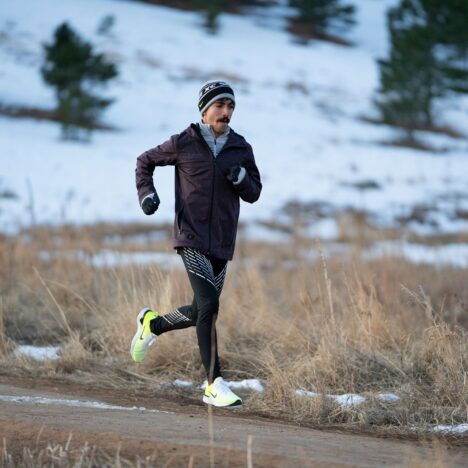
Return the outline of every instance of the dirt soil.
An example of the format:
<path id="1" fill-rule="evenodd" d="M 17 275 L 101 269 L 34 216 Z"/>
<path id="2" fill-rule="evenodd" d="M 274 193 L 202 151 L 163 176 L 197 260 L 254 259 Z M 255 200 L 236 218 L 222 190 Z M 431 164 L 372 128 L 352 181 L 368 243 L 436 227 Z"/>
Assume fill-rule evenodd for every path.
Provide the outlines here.
<path id="1" fill-rule="evenodd" d="M 158 466 L 198 466 L 244 466 L 265 467 L 294 467 L 298 466 L 337 467 L 417 466 L 433 466 L 441 457 L 440 449 L 412 441 L 395 440 L 305 428 L 246 414 L 243 410 L 209 409 L 183 398 L 169 398 L 159 395 L 142 397 L 129 391 L 88 388 L 82 385 L 43 380 L 12 379 L 0 375 L 0 441 L 5 441 L 7 451 L 17 457 L 21 455 L 24 447 L 34 448 L 44 446 L 49 442 L 66 443 L 71 434 L 71 448 L 81 447 L 87 442 L 105 453 L 114 454 L 119 450 L 121 455 L 127 459 L 134 460 L 157 454 Z M 463 446 L 443 450 L 443 466 L 464 466 L 468 456 L 468 449 Z M 144 406 L 147 411 L 127 411 L 123 409 L 90 408 L 63 404 L 56 399 L 100 402 L 125 407 Z M 54 404 L 22 401 L 5 401 L 7 397 L 40 397 L 54 399 Z M 210 441 L 210 411 L 212 415 L 213 442 Z"/>

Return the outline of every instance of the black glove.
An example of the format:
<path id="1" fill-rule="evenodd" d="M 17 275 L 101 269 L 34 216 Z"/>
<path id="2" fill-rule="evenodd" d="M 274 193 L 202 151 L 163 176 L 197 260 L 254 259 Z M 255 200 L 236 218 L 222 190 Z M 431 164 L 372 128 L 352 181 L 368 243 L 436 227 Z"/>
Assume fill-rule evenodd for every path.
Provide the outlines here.
<path id="1" fill-rule="evenodd" d="M 150 215 L 154 214 L 157 210 L 159 206 L 160 202 L 160 200 L 156 192 L 151 196 L 147 196 L 143 201 L 141 205 L 141 207 L 143 211 L 146 215 Z"/>
<path id="2" fill-rule="evenodd" d="M 231 182 L 236 183 L 238 180 L 239 175 L 241 170 L 241 166 L 239 165 L 234 165 L 236 166 L 232 166 L 229 170 L 229 172 L 226 177 Z"/>

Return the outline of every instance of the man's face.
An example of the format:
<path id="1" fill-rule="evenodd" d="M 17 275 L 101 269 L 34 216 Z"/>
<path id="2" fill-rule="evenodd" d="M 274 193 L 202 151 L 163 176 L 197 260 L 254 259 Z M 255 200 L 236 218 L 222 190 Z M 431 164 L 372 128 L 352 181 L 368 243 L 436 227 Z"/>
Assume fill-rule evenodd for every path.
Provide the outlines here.
<path id="1" fill-rule="evenodd" d="M 230 99 L 222 99 L 216 101 L 211 105 L 208 108 L 203 115 L 203 122 L 206 124 L 210 124 L 213 129 L 214 133 L 220 135 L 225 132 L 231 119 L 235 106 L 234 102 Z"/>

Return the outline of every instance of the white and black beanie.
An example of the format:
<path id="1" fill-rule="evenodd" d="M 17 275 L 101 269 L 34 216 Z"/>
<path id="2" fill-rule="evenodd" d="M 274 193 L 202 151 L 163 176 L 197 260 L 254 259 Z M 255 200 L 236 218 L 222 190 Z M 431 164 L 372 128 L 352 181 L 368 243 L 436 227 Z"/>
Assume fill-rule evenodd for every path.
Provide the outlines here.
<path id="1" fill-rule="evenodd" d="M 199 97 L 198 106 L 200 113 L 203 114 L 210 105 L 217 100 L 224 99 L 230 99 L 235 102 L 234 92 L 231 86 L 227 83 L 223 81 L 217 81 L 209 81 L 203 85 L 199 93 Z"/>

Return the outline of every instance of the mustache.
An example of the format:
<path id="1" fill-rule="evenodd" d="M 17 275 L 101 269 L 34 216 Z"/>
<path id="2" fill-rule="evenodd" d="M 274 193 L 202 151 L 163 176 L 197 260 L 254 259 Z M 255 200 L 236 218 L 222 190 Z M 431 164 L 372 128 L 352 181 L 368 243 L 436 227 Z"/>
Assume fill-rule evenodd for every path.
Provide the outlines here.
<path id="1" fill-rule="evenodd" d="M 229 123 L 230 121 L 231 120 L 227 117 L 222 117 L 224 118 L 218 119 L 218 122 Z"/>

